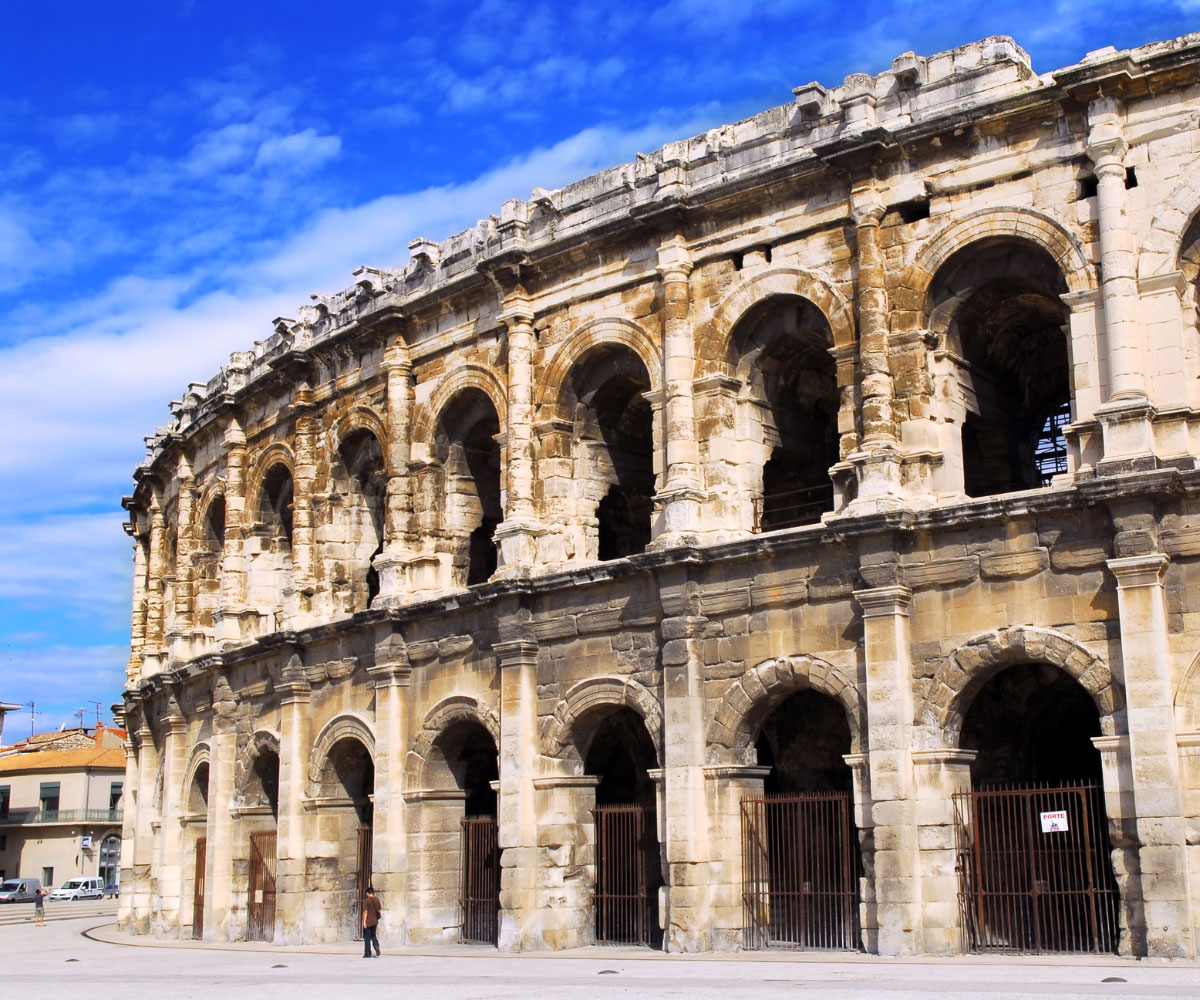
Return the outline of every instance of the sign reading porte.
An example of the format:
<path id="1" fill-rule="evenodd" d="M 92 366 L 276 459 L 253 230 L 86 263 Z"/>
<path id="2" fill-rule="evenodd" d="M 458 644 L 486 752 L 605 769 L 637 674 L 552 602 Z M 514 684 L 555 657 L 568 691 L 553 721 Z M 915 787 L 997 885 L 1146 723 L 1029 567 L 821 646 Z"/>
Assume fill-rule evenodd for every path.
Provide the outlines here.
<path id="1" fill-rule="evenodd" d="M 1069 832 L 1068 813 L 1064 810 L 1058 811 L 1049 811 L 1040 813 L 1041 828 L 1043 833 L 1058 832 Z"/>

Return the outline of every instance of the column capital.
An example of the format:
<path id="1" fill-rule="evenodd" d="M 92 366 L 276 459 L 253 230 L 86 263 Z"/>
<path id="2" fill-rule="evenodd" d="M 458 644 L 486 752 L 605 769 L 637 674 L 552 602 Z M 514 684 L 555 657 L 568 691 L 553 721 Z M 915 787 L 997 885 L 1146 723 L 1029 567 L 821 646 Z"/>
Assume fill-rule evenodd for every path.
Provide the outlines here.
<path id="1" fill-rule="evenodd" d="M 685 240 L 680 236 L 676 235 L 664 241 L 658 248 L 658 261 L 656 265 L 656 270 L 664 282 L 677 281 L 686 281 L 694 266 L 691 257 L 691 253 Z"/>
<path id="2" fill-rule="evenodd" d="M 499 321 L 507 327 L 510 332 L 515 328 L 531 326 L 535 315 L 531 298 L 523 288 L 519 288 L 505 295 Z"/>
<path id="3" fill-rule="evenodd" d="M 854 591 L 853 596 L 862 610 L 864 618 L 870 618 L 894 615 L 907 615 L 912 596 L 911 588 L 901 585 L 889 585 L 870 589 Z"/>
<path id="4" fill-rule="evenodd" d="M 881 196 L 872 183 L 867 185 L 857 186 L 852 189 L 850 197 L 851 217 L 856 227 L 861 228 L 865 226 L 877 226 L 886 212 L 886 206 Z"/>
<path id="5" fill-rule="evenodd" d="M 1167 555 L 1160 553 L 1147 554 L 1111 559 L 1106 563 L 1116 578 L 1119 588 L 1124 589 L 1157 585 L 1161 584 L 1163 575 L 1170 560 Z"/>
<path id="6" fill-rule="evenodd" d="M 534 662 L 539 648 L 537 640 L 520 638 L 494 643 L 492 647 L 498 655 L 501 667 L 515 667 Z"/>

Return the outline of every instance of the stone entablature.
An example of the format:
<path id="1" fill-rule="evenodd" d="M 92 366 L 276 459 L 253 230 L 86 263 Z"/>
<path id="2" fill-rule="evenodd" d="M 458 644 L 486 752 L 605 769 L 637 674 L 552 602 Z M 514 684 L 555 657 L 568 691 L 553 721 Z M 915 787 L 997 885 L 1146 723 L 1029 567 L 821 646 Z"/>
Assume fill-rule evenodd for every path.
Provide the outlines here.
<path id="1" fill-rule="evenodd" d="M 126 721 L 132 735 L 126 837 L 133 885 L 122 918 L 142 930 L 186 934 L 201 911 L 207 936 L 240 937 L 247 927 L 249 835 L 277 832 L 280 891 L 275 940 L 331 940 L 369 828 L 375 878 L 411 942 L 454 938 L 457 822 L 492 809 L 502 850 L 499 944 L 512 950 L 589 944 L 596 850 L 589 809 L 616 794 L 596 755 L 610 737 L 646 755 L 637 793 L 656 810 L 663 869 L 657 912 L 667 948 L 736 948 L 743 940 L 737 805 L 797 762 L 759 760 L 780 733 L 779 707 L 811 695 L 841 718 L 813 749 L 850 787 L 862 861 L 861 943 L 885 954 L 961 949 L 951 797 L 991 774 L 972 706 L 998 677 L 1019 677 L 1005 698 L 1068 682 L 1088 704 L 1110 829 L 1124 952 L 1194 956 L 1197 810 L 1196 729 L 1200 527 L 1200 354 L 1195 313 L 1200 260 L 1200 34 L 1127 52 L 1101 50 L 1070 69 L 1038 76 L 1012 40 L 995 38 L 927 58 L 904 54 L 887 73 L 797 88 L 795 103 L 678 144 L 555 192 L 542 191 L 441 244 L 416 239 L 405 270 L 360 268 L 352 289 L 321 298 L 173 406 L 125 500 L 137 546 Z M 191 912 L 196 859 L 206 856 L 208 896 Z M 1144 892 L 1144 872 L 1174 872 Z M 493 746 L 496 775 L 478 771 Z"/>

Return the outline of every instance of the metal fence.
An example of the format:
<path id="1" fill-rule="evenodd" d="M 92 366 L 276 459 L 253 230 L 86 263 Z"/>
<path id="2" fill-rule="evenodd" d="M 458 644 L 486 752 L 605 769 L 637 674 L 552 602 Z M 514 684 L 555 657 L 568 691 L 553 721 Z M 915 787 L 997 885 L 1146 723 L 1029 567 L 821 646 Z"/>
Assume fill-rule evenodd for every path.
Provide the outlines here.
<path id="1" fill-rule="evenodd" d="M 860 946 L 858 882 L 858 864 L 849 792 L 816 792 L 746 798 L 742 802 L 744 946 L 749 949 L 781 948 L 857 950 Z"/>
<path id="2" fill-rule="evenodd" d="M 492 817 L 469 817 L 462 820 L 461 856 L 462 860 L 462 881 L 460 901 L 462 916 L 462 941 L 469 943 L 497 944 L 498 938 L 500 855 L 496 820 Z"/>
<path id="3" fill-rule="evenodd" d="M 817 486 L 775 491 L 754 500 L 754 507 L 756 531 L 763 532 L 817 523 L 825 512 L 833 509 L 833 488 L 831 482 Z"/>
<path id="4" fill-rule="evenodd" d="M 195 860 L 193 888 L 193 910 L 192 933 L 194 939 L 203 939 L 206 881 L 206 859 L 207 837 L 201 837 L 196 840 L 195 851 Z"/>
<path id="5" fill-rule="evenodd" d="M 250 860 L 247 940 L 268 942 L 273 940 L 276 908 L 277 832 L 273 830 L 250 834 Z"/>
<path id="6" fill-rule="evenodd" d="M 593 810 L 596 836 L 595 935 L 597 944 L 653 944 L 657 928 L 656 895 L 650 884 L 652 858 L 648 857 L 647 838 L 653 831 L 648 808 L 638 805 L 602 805 Z"/>
<path id="7" fill-rule="evenodd" d="M 1106 819 L 1101 790 L 1092 784 L 1057 787 L 1014 787 L 955 793 L 959 880 L 959 902 L 968 948 L 973 951 L 1035 953 L 1111 953 L 1117 949 L 1119 933 L 1119 895 L 1112 872 Z"/>
<path id="8" fill-rule="evenodd" d="M 48 810 L 37 808 L 10 809 L 5 813 L 0 813 L 0 825 L 76 824 L 85 823 L 108 824 L 121 824 L 123 816 L 123 809 L 70 809 Z"/>

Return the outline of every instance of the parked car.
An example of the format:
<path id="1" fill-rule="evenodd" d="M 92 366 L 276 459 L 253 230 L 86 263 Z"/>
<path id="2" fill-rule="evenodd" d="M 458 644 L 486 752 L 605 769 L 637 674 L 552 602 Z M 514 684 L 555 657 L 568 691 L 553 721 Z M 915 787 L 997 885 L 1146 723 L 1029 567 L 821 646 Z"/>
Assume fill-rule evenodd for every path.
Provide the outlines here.
<path id="1" fill-rule="evenodd" d="M 98 877 L 78 877 L 66 880 L 59 888 L 53 889 L 49 896 L 49 901 L 62 901 L 88 899 L 102 899 L 104 890 L 103 880 Z"/>
<path id="2" fill-rule="evenodd" d="M 17 878 L 15 879 L 7 879 L 0 883 L 0 903 L 33 901 L 36 892 L 41 886 L 40 880 L 36 878 Z"/>

